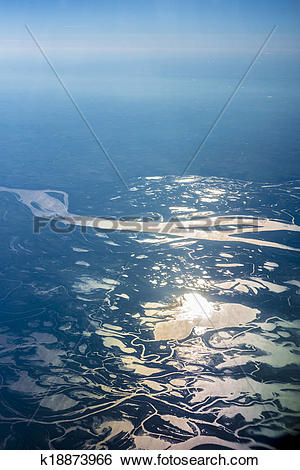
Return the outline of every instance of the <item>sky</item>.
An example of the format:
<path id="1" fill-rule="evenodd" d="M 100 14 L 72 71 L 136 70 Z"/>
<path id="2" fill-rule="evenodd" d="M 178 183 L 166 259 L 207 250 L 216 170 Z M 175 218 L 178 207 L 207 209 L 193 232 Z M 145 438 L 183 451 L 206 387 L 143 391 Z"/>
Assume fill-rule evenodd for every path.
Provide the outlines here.
<path id="1" fill-rule="evenodd" d="M 98 0 L 7 1 L 0 0 L 0 53 L 5 54 L 21 54 L 25 51 L 32 51 L 34 46 L 25 28 L 26 23 L 47 48 L 62 53 L 69 53 L 75 50 L 90 53 L 97 51 L 110 54 L 115 52 L 122 53 L 152 52 L 159 53 L 171 52 L 196 53 L 200 51 L 216 50 L 225 51 L 229 50 L 240 52 L 248 48 L 256 48 L 258 43 L 266 36 L 273 26 L 278 25 L 271 45 L 278 51 L 299 52 L 299 34 L 300 6 L 299 0 L 255 0 L 251 1 L 241 0 Z"/>

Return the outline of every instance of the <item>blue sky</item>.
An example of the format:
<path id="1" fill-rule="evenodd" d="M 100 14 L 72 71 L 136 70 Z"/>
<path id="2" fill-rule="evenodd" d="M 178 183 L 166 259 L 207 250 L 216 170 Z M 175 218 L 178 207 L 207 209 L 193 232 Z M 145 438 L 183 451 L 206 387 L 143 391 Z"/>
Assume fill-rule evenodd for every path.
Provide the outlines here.
<path id="1" fill-rule="evenodd" d="M 229 28 L 233 28 L 237 32 L 262 32 L 271 24 L 280 23 L 285 32 L 298 29 L 300 13 L 300 2 L 296 0 L 255 0 L 251 1 L 241 0 L 97 0 L 85 0 L 13 1 L 0 1 L 2 22 L 8 31 L 11 26 L 17 27 L 25 21 L 47 27 L 51 27 L 55 30 L 65 26 L 88 28 L 100 32 L 110 32 L 114 30 L 126 33 L 142 32 L 153 33 L 167 33 L 212 32 L 227 33 Z"/>
<path id="2" fill-rule="evenodd" d="M 5 1 L 1 0 L 0 5 L 0 50 L 21 51 L 32 46 L 24 27 L 26 22 L 46 46 L 55 49 L 82 48 L 93 51 L 95 48 L 124 50 L 147 49 L 181 49 L 193 51 L 199 47 L 217 49 L 242 49 L 246 47 L 255 48 L 267 34 L 274 24 L 278 25 L 273 46 L 280 50 L 297 50 L 299 41 L 300 0 L 272 0 L 146 0 L 99 0 Z"/>

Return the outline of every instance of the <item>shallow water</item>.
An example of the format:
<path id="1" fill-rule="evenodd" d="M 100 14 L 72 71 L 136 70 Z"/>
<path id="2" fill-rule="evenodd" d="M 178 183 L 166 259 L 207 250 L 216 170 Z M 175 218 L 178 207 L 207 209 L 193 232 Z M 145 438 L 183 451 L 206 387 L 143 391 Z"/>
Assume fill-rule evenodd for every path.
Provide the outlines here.
<path id="1" fill-rule="evenodd" d="M 133 180 L 130 192 L 120 191 L 111 196 L 109 209 L 114 217 L 155 217 L 162 223 L 174 216 L 185 222 L 194 217 L 225 217 L 241 216 L 260 221 L 257 232 L 248 226 L 244 233 L 210 230 L 182 237 L 177 233 L 143 233 L 123 230 L 112 232 L 87 228 L 83 234 L 78 226 L 72 233 L 59 234 L 51 232 L 48 225 L 37 234 L 32 234 L 32 214 L 45 217 L 64 216 L 74 213 L 85 216 L 72 205 L 73 192 L 13 190 L 1 187 L 0 202 L 3 228 L 1 243 L 10 248 L 6 258 L 2 257 L 1 287 L 1 440 L 4 448 L 166 449 L 215 448 L 271 448 L 280 446 L 283 439 L 297 437 L 299 430 L 300 401 L 299 316 L 299 182 L 271 185 L 216 178 L 147 177 Z"/>

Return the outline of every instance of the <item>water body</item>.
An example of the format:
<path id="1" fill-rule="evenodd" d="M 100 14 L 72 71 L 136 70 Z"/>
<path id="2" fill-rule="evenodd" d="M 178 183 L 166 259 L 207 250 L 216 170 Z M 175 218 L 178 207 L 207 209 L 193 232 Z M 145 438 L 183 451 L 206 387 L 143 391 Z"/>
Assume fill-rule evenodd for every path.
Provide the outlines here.
<path id="1" fill-rule="evenodd" d="M 254 57 L 273 21 L 269 8 L 265 26 L 256 34 L 233 37 L 215 48 L 210 36 L 193 38 L 192 51 L 166 49 L 160 42 L 153 51 L 140 49 L 139 35 L 132 51 L 102 54 L 96 47 L 88 54 L 81 47 L 81 31 L 71 49 L 54 48 L 57 16 L 46 37 L 33 22 L 32 27 L 66 85 L 131 189 L 126 191 L 37 50 L 27 50 L 28 37 L 24 38 L 25 50 L 19 55 L 14 40 L 1 48 L 0 104 L 2 112 L 0 186 L 0 449 L 126 449 L 277 448 L 295 445 L 299 437 L 300 392 L 299 317 L 300 282 L 299 271 L 300 184 L 299 149 L 299 54 L 289 30 L 281 24 L 188 171 L 191 176 L 179 178 L 184 168 Z M 50 220 L 57 217 L 74 220 L 74 231 L 59 233 L 51 231 Z M 38 234 L 33 232 L 34 216 L 46 219 Z M 114 232 L 107 230 L 109 216 L 117 220 Z M 35 18 L 35 13 L 20 22 L 19 29 Z M 89 223 L 97 217 L 98 231 Z"/>
<path id="2" fill-rule="evenodd" d="M 92 202 L 88 194 L 75 204 L 77 189 L 17 189 L 5 185 L 0 191 L 1 243 L 7 254 L 1 254 L 1 444 L 3 448 L 114 449 L 276 448 L 297 439 L 299 431 L 300 399 L 299 298 L 299 214 L 300 182 L 268 183 L 199 176 L 184 178 L 155 176 L 130 179 L 130 191 L 117 188 L 106 195 L 105 214 L 101 212 L 100 199 Z M 113 232 L 88 226 L 83 234 L 79 225 L 70 233 L 54 233 L 48 224 L 37 234 L 33 234 L 33 214 L 43 217 L 102 216 L 155 218 L 161 225 L 175 216 L 184 224 L 210 218 L 221 217 L 227 229 L 229 217 L 243 216 L 244 229 L 237 234 L 235 226 L 229 230 L 197 230 L 187 235 L 156 230 L 137 231 L 124 229 L 124 222 Z M 258 221 L 254 228 L 247 220 Z"/>

